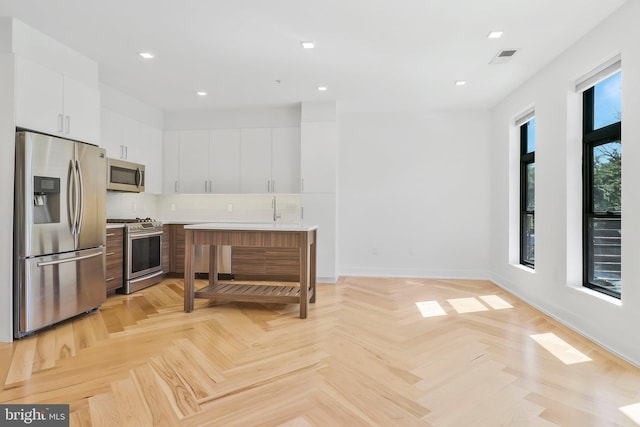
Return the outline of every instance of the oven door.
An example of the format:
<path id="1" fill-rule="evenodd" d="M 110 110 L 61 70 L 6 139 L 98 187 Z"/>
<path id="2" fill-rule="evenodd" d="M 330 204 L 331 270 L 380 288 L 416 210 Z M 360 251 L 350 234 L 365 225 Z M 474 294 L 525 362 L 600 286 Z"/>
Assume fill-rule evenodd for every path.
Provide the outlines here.
<path id="1" fill-rule="evenodd" d="M 129 280 L 133 279 L 161 271 L 162 253 L 162 238 L 163 232 L 161 231 L 145 232 L 129 234 L 127 248 L 127 260 L 126 279 Z"/>

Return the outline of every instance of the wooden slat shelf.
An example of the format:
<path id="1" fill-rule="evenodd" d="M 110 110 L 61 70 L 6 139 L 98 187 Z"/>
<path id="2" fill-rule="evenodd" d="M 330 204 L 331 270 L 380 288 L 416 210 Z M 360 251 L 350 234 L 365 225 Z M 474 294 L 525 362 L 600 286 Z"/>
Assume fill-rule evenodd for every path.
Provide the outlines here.
<path id="1" fill-rule="evenodd" d="M 253 302 L 270 303 L 296 303 L 300 302 L 300 286 L 247 284 L 239 283 L 222 283 L 220 284 L 207 286 L 195 292 L 195 298 L 206 298 L 219 301 Z M 310 288 L 309 293 L 314 292 Z"/>

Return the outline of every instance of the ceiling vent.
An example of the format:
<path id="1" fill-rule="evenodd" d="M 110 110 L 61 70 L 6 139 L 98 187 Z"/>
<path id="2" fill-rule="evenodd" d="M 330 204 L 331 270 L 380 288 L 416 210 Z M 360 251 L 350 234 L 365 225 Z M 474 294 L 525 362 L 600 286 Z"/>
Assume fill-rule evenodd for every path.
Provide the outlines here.
<path id="1" fill-rule="evenodd" d="M 490 64 L 503 64 L 508 62 L 515 56 L 518 51 L 517 49 L 503 49 L 505 50 L 500 50 L 493 58 L 490 62 Z"/>

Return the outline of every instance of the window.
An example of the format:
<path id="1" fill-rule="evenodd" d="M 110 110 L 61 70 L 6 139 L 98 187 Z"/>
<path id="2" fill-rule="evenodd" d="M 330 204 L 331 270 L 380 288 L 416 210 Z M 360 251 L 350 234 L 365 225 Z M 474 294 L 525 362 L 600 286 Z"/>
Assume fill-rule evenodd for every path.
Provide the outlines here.
<path id="1" fill-rule="evenodd" d="M 583 93 L 583 263 L 584 267 L 583 278 L 584 286 L 617 298 L 621 297 L 621 179 L 622 153 L 621 128 L 621 72 L 618 71 L 590 87 Z"/>
<path id="2" fill-rule="evenodd" d="M 536 138 L 535 123 L 535 118 L 531 118 L 530 120 L 520 125 L 520 232 L 520 263 L 529 267 L 534 268 L 535 258 L 535 166 L 535 142 Z"/>

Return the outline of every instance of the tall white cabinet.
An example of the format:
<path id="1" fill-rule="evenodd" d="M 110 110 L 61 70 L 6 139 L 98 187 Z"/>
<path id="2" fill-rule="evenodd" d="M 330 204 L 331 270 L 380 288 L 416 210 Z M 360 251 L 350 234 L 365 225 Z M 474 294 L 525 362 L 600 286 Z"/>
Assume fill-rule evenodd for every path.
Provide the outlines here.
<path id="1" fill-rule="evenodd" d="M 333 282 L 337 281 L 336 266 L 337 242 L 337 213 L 336 199 L 338 136 L 336 106 L 334 102 L 327 103 L 302 103 L 301 139 L 301 198 L 303 222 L 307 224 L 317 224 L 319 228 L 317 234 L 317 271 L 318 281 Z"/>

